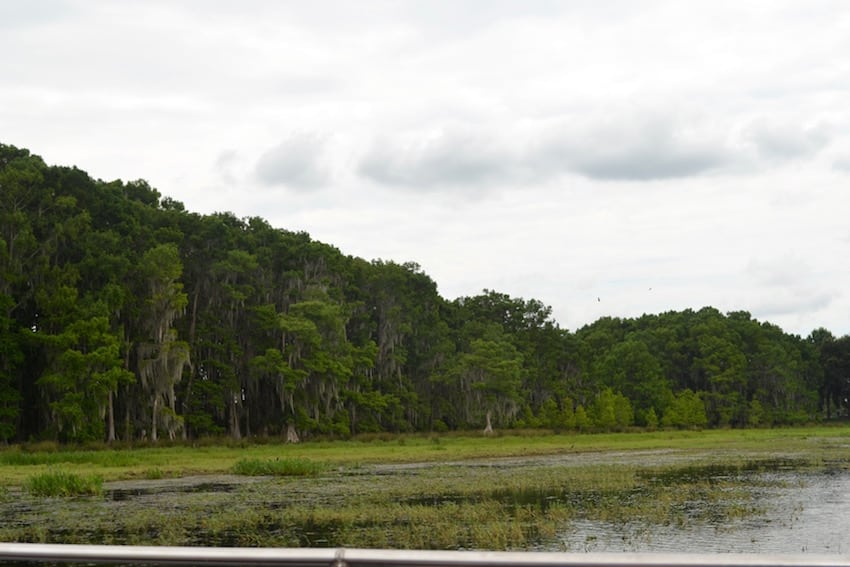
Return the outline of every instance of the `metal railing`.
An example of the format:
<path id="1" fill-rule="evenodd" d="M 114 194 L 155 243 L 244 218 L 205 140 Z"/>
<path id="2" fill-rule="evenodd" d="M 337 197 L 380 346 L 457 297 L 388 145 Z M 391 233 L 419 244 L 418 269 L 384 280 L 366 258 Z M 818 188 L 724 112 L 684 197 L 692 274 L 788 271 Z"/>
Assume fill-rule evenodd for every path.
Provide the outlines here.
<path id="1" fill-rule="evenodd" d="M 152 565 L 284 566 L 291 567 L 537 567 L 850 567 L 850 555 L 711 554 L 595 553 L 439 551 L 388 550 L 333 548 L 225 548 L 83 545 L 0 543 L 0 561 L 18 561 L 64 563 L 96 563 Z"/>

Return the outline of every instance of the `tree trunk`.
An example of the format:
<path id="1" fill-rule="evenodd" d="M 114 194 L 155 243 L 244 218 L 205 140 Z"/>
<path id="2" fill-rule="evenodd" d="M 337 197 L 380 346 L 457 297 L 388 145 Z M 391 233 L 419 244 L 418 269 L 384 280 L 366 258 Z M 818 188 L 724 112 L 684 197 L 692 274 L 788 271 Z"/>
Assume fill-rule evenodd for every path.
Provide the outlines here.
<path id="1" fill-rule="evenodd" d="M 126 402 L 125 406 L 124 419 L 124 440 L 132 440 L 132 432 L 130 412 L 130 404 Z"/>
<path id="2" fill-rule="evenodd" d="M 299 437 L 293 424 L 288 424 L 287 428 L 286 437 L 286 443 L 299 443 L 300 441 Z"/>
<path id="3" fill-rule="evenodd" d="M 114 413 L 114 406 L 113 399 L 114 393 L 110 391 L 108 398 L 108 434 L 107 441 L 111 443 L 116 440 L 115 430 Z"/>
<path id="4" fill-rule="evenodd" d="M 491 416 L 492 412 L 493 411 L 489 410 L 486 413 L 486 426 L 483 432 L 485 435 L 489 435 L 493 434 L 493 430 L 491 422 Z"/>
<path id="5" fill-rule="evenodd" d="M 232 399 L 232 395 L 231 393 L 230 414 L 230 425 L 231 437 L 236 440 L 240 440 L 242 437 L 240 427 L 237 403 L 236 401 Z"/>
<path id="6" fill-rule="evenodd" d="M 151 435 L 151 439 L 153 442 L 157 442 L 157 434 L 158 400 L 158 396 L 155 396 L 153 401 L 152 414 Z"/>

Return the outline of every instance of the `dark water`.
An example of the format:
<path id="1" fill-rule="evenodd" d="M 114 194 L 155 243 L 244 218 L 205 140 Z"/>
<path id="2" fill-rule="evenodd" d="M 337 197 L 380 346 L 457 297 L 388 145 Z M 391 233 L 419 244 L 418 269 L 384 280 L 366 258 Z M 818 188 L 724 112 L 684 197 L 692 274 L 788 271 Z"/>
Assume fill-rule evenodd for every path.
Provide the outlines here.
<path id="1" fill-rule="evenodd" d="M 754 504 L 765 511 L 761 515 L 735 520 L 686 522 L 682 525 L 643 525 L 636 523 L 612 523 L 589 521 L 575 521 L 560 535 L 557 550 L 605 552 L 768 553 L 850 553 L 850 470 L 842 469 L 809 473 L 790 471 L 763 472 L 756 475 L 756 479 L 769 482 L 756 483 Z"/>

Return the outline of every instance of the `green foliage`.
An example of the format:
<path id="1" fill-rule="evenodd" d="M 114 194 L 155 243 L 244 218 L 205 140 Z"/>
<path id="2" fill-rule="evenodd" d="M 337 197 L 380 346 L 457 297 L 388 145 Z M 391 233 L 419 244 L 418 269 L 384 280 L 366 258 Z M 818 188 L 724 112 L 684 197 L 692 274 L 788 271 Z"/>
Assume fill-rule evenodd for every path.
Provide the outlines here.
<path id="1" fill-rule="evenodd" d="M 754 399 L 749 403 L 748 420 L 748 426 L 757 427 L 765 423 L 765 411 L 758 399 Z"/>
<path id="2" fill-rule="evenodd" d="M 53 398 L 49 405 L 61 439 L 73 441 L 103 440 L 105 428 L 102 413 L 108 402 L 108 396 L 123 384 L 131 384 L 135 379 L 134 375 L 123 368 L 118 339 L 110 330 L 108 318 L 103 315 L 74 320 L 58 335 L 44 335 L 39 338 L 49 346 L 52 353 L 52 362 L 46 373 L 39 378 L 38 383 Z"/>
<path id="3" fill-rule="evenodd" d="M 615 429 L 623 429 L 633 424 L 634 418 L 634 411 L 630 402 L 627 398 L 618 392 L 616 394 L 611 388 L 605 388 L 596 398 L 592 408 L 592 412 L 590 418 L 592 425 L 598 429 L 608 431 Z"/>
<path id="4" fill-rule="evenodd" d="M 651 408 L 664 408 L 670 388 L 668 379 L 664 376 L 662 367 L 656 356 L 653 355 L 644 341 L 639 339 L 637 332 L 627 335 L 625 340 L 614 345 L 600 361 L 596 372 L 600 382 L 621 393 L 634 403 L 639 410 L 647 410 Z"/>
<path id="5" fill-rule="evenodd" d="M 101 495 L 103 480 L 99 475 L 83 476 L 68 472 L 60 471 L 53 471 L 31 476 L 26 483 L 26 490 L 34 496 L 51 497 L 61 497 L 87 495 Z"/>
<path id="6" fill-rule="evenodd" d="M 549 398 L 541 405 L 540 414 L 540 422 L 541 426 L 558 431 L 576 429 L 576 418 L 572 400 L 568 398 L 561 400 L 562 407 L 558 408 L 558 404 L 553 398 Z"/>
<path id="7" fill-rule="evenodd" d="M 642 421 L 641 425 L 643 425 L 649 429 L 653 430 L 657 428 L 659 424 L 659 419 L 656 413 L 654 408 L 651 408 L 645 412 L 642 417 Z"/>
<path id="8" fill-rule="evenodd" d="M 669 426 L 680 428 L 700 428 L 705 427 L 708 423 L 704 402 L 698 394 L 688 389 L 686 389 L 675 396 L 673 403 L 664 415 L 662 419 L 662 425 Z"/>
<path id="9" fill-rule="evenodd" d="M 575 421 L 576 429 L 580 431 L 585 431 L 589 429 L 592 424 L 591 420 L 583 406 L 579 405 L 575 411 Z"/>

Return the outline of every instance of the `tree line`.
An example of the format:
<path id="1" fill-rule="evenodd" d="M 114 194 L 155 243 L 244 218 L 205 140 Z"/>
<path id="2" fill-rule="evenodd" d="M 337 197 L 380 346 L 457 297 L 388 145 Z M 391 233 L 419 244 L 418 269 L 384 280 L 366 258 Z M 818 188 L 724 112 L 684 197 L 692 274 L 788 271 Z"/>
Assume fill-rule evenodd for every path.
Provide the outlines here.
<path id="1" fill-rule="evenodd" d="M 303 233 L 274 228 L 260 217 L 238 218 L 229 212 L 200 216 L 141 181 L 101 181 L 74 167 L 49 166 L 27 150 L 0 144 L 0 441 L 43 439 L 73 442 L 224 436 L 285 436 L 291 440 L 319 435 L 347 436 L 367 432 L 442 431 L 499 427 L 550 428 L 560 430 L 611 430 L 631 427 L 737 427 L 803 423 L 846 415 L 850 393 L 850 336 L 836 337 L 821 327 L 803 339 L 742 311 L 724 314 L 710 307 L 624 319 L 606 317 L 573 332 L 560 328 L 547 305 L 486 289 L 479 295 L 448 300 L 439 295 L 436 284 L 417 264 L 354 258 Z"/>

